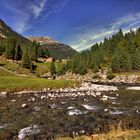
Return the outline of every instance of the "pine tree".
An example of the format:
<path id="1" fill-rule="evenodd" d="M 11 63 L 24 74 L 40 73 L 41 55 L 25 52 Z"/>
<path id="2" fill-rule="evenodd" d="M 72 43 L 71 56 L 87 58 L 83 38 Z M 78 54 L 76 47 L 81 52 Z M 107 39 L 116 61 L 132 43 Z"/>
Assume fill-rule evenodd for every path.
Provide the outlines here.
<path id="1" fill-rule="evenodd" d="M 84 62 L 80 61 L 80 62 L 77 69 L 77 73 L 80 73 L 78 74 L 83 75 L 87 73 L 87 71 L 86 64 Z"/>
<path id="2" fill-rule="evenodd" d="M 131 57 L 130 56 L 127 50 L 121 50 L 120 61 L 120 69 L 123 71 L 130 71 L 132 67 Z"/>
<path id="3" fill-rule="evenodd" d="M 15 60 L 20 60 L 22 56 L 22 53 L 21 48 L 19 44 L 17 44 L 15 48 L 15 52 L 14 57 Z"/>
<path id="4" fill-rule="evenodd" d="M 14 59 L 15 50 L 16 42 L 14 38 L 8 38 L 8 39 L 5 51 L 5 57 L 9 59 Z"/>
<path id="5" fill-rule="evenodd" d="M 53 61 L 50 66 L 50 72 L 52 76 L 54 76 L 56 72 L 56 70 L 55 63 Z"/>
<path id="6" fill-rule="evenodd" d="M 22 66 L 27 69 L 31 69 L 31 59 L 29 58 L 27 46 L 25 49 L 24 47 L 22 58 Z"/>
<path id="7" fill-rule="evenodd" d="M 31 43 L 31 45 L 29 47 L 29 52 L 31 60 L 36 61 L 37 61 L 39 54 L 38 50 L 39 46 L 39 44 L 38 43 L 34 41 L 35 42 Z"/>
<path id="8" fill-rule="evenodd" d="M 0 55 L 2 55 L 4 53 L 5 49 L 5 47 L 3 43 L 1 43 L 0 46 Z"/>
<path id="9" fill-rule="evenodd" d="M 133 69 L 136 70 L 140 70 L 140 50 L 138 49 L 137 49 L 134 55 L 133 60 Z"/>
<path id="10" fill-rule="evenodd" d="M 120 59 L 118 54 L 117 53 L 112 57 L 111 64 L 111 68 L 113 72 L 119 72 L 120 70 Z"/>

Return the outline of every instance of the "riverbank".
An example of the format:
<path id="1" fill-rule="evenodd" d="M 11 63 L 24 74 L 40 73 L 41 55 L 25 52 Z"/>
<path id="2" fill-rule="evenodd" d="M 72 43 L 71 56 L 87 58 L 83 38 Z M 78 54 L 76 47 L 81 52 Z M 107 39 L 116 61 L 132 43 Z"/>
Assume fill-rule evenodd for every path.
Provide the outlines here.
<path id="1" fill-rule="evenodd" d="M 133 72 L 127 73 L 115 73 L 108 76 L 107 73 L 103 73 L 99 72 L 98 73 L 94 73 L 90 71 L 90 72 L 86 73 L 88 74 L 82 75 L 70 73 L 66 73 L 65 75 L 59 76 L 56 78 L 60 80 L 60 79 L 75 80 L 75 79 L 79 81 L 86 82 L 84 81 L 92 82 L 97 84 L 101 83 L 99 84 L 117 85 L 124 85 L 122 84 L 129 85 L 140 85 L 140 73 L 134 73 L 136 72 L 132 73 Z"/>
<path id="2" fill-rule="evenodd" d="M 73 138 L 67 137 L 63 137 L 55 139 L 57 140 L 113 140 L 111 139 L 116 140 L 140 140 L 140 130 L 127 130 L 123 131 L 118 129 L 119 130 L 114 130 L 106 134 L 95 134 L 91 136 L 82 136 Z"/>

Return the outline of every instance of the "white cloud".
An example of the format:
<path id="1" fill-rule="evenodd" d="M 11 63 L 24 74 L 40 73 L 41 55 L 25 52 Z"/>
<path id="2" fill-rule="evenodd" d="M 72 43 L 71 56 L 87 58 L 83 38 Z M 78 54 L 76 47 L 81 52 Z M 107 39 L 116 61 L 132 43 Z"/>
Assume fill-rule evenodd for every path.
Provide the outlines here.
<path id="1" fill-rule="evenodd" d="M 38 18 L 44 9 L 45 7 L 45 3 L 46 5 L 47 0 L 39 0 L 41 1 L 37 4 L 32 3 L 31 6 L 32 11 L 36 19 L 37 18 Z"/>
<path id="2" fill-rule="evenodd" d="M 136 13 L 134 14 L 130 14 L 121 18 L 118 19 L 112 23 L 107 27 L 102 27 L 102 28 L 100 27 L 99 29 L 91 28 L 84 33 L 80 34 L 77 35 L 77 39 L 79 40 L 77 43 L 77 41 L 70 44 L 72 47 L 78 51 L 79 51 L 90 48 L 92 45 L 103 40 L 105 37 L 109 37 L 116 33 L 121 27 L 124 33 L 131 31 L 129 30 L 131 29 L 136 30 L 140 25 L 140 13 Z M 85 27 L 87 28 L 86 24 Z M 82 30 L 84 30 L 83 28 Z M 80 30 L 80 27 L 79 28 Z"/>

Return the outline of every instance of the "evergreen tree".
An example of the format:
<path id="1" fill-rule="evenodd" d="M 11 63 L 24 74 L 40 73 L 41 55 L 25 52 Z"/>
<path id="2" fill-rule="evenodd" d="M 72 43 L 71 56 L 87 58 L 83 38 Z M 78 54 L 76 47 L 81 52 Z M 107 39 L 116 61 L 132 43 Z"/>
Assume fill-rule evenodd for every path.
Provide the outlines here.
<path id="1" fill-rule="evenodd" d="M 50 68 L 50 72 L 52 76 L 54 76 L 56 72 L 56 70 L 55 63 L 53 62 L 51 62 Z"/>
<path id="2" fill-rule="evenodd" d="M 111 67 L 113 72 L 119 72 L 120 70 L 120 59 L 118 54 L 116 53 L 112 58 L 111 63 Z"/>
<path id="3" fill-rule="evenodd" d="M 22 60 L 22 66 L 27 69 L 31 69 L 31 59 L 29 58 L 28 51 L 27 47 L 25 47 L 23 51 Z"/>
<path id="4" fill-rule="evenodd" d="M 115 72 L 127 72 L 133 70 L 140 70 L 139 66 L 140 60 L 140 29 L 139 29 L 135 32 L 131 30 L 129 33 L 123 34 L 122 30 L 120 29 L 118 33 L 114 34 L 113 36 L 109 38 L 105 38 L 103 42 L 93 45 L 90 50 L 87 50 L 80 53 L 74 56 L 67 62 L 66 66 L 66 70 L 74 73 L 78 73 L 81 74 L 86 73 L 86 70 L 91 69 L 96 72 L 100 69 L 112 68 L 112 71 Z M 82 68 L 84 72 L 82 72 Z"/>
<path id="5" fill-rule="evenodd" d="M 2 55 L 4 53 L 5 49 L 5 45 L 2 43 L 0 43 L 0 55 Z"/>
<path id="6" fill-rule="evenodd" d="M 84 62 L 80 61 L 80 62 L 77 69 L 77 73 L 80 73 L 78 74 L 83 75 L 87 73 L 87 71 L 86 64 Z"/>
<path id="7" fill-rule="evenodd" d="M 38 43 L 34 41 L 35 42 L 31 43 L 31 46 L 30 44 L 29 49 L 30 59 L 34 61 L 37 61 L 39 55 L 38 52 L 39 44 Z"/>
<path id="8" fill-rule="evenodd" d="M 140 50 L 138 48 L 135 53 L 133 59 L 134 57 L 133 62 L 133 66 L 132 66 L 134 70 L 140 70 Z"/>
<path id="9" fill-rule="evenodd" d="M 131 58 L 128 52 L 129 51 L 123 50 L 121 50 L 120 61 L 120 67 L 122 71 L 130 71 L 132 67 Z"/>
<path id="10" fill-rule="evenodd" d="M 19 44 L 17 44 L 15 48 L 15 52 L 14 57 L 15 60 L 20 60 L 22 56 L 22 53 L 21 48 Z"/>
<path id="11" fill-rule="evenodd" d="M 16 44 L 16 42 L 14 38 L 8 38 L 8 39 L 5 51 L 5 57 L 9 59 L 14 59 L 15 50 Z"/>

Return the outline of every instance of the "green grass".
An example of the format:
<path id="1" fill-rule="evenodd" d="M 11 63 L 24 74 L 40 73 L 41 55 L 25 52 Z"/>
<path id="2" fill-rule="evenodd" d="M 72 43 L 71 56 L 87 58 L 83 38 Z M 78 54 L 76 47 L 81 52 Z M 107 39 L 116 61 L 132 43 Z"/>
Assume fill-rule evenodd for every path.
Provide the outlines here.
<path id="1" fill-rule="evenodd" d="M 3 76 L 12 76 L 12 74 L 7 72 L 8 71 L 4 71 L 4 70 L 0 68 L 0 77 Z"/>
<path id="2" fill-rule="evenodd" d="M 51 62 L 34 62 L 34 63 L 37 67 L 35 72 L 39 74 L 40 76 L 45 74 L 49 72 L 50 70 L 50 68 Z M 59 67 L 58 69 L 59 64 L 58 59 L 56 62 L 55 60 L 56 71 L 58 71 Z M 65 60 L 61 63 L 64 64 L 66 63 L 66 60 Z"/>
<path id="3" fill-rule="evenodd" d="M 123 131 L 115 130 L 117 131 L 112 131 L 106 134 L 97 134 L 90 136 L 79 136 L 74 138 L 66 137 L 59 137 L 55 139 L 58 140 L 140 140 L 140 130 L 129 130 Z"/>
<path id="4" fill-rule="evenodd" d="M 128 76 L 135 75 L 140 76 L 140 72 L 121 72 L 119 73 L 114 73 L 115 76 Z"/>
<path id="5" fill-rule="evenodd" d="M 15 90 L 17 91 L 25 89 L 29 90 L 33 89 L 36 90 L 44 88 L 61 88 L 77 86 L 79 83 L 77 81 L 67 80 L 50 80 L 42 78 L 37 78 L 25 77 L 21 77 L 15 76 L 1 69 L 0 70 L 0 91 L 15 91 Z"/>

